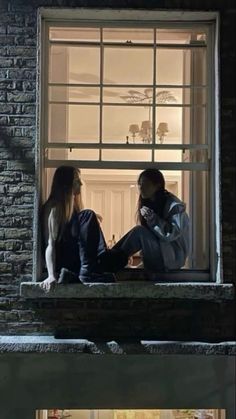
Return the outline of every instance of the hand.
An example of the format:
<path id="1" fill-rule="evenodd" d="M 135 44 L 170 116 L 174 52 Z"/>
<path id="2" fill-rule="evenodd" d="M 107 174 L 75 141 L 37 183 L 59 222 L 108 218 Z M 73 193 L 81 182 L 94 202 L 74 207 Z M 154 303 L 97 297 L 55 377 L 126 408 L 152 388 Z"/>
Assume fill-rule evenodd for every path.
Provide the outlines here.
<path id="1" fill-rule="evenodd" d="M 41 288 L 45 291 L 48 292 L 54 287 L 57 282 L 56 278 L 54 276 L 50 276 L 48 277 L 43 281 L 39 284 L 40 288 Z"/>
<path id="2" fill-rule="evenodd" d="M 148 207 L 144 206 L 140 208 L 140 212 L 143 217 L 144 217 L 147 222 L 149 220 L 147 219 L 153 218 L 154 214 L 155 214 L 153 210 Z"/>
<path id="3" fill-rule="evenodd" d="M 143 206 L 142 208 L 141 206 L 140 212 L 143 217 L 146 221 L 149 226 L 155 224 L 156 220 L 156 213 L 151 209 L 145 206 Z"/>

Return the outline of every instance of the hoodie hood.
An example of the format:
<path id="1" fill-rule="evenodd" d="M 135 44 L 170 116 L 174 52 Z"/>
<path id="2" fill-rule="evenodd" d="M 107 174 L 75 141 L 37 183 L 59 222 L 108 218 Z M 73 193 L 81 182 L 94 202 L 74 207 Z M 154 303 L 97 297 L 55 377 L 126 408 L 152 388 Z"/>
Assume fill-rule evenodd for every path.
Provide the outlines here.
<path id="1" fill-rule="evenodd" d="M 186 204 L 178 198 L 178 197 L 171 193 L 169 193 L 164 209 L 164 217 L 169 215 L 169 213 L 171 213 L 173 209 L 178 209 L 178 212 L 185 212 L 186 210 Z"/>

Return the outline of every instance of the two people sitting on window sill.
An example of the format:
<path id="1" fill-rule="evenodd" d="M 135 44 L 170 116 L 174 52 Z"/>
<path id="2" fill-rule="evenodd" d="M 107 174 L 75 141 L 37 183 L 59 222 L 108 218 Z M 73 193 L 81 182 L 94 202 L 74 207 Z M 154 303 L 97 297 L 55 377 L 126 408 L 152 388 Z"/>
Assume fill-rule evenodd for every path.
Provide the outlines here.
<path id="1" fill-rule="evenodd" d="M 114 245 L 112 249 L 108 249 L 100 226 L 101 216 L 89 209 L 83 209 L 81 194 L 82 183 L 79 170 L 71 166 L 60 166 L 55 172 L 49 197 L 43 207 L 40 215 L 42 230 L 42 242 L 48 276 L 40 285 L 44 289 L 48 291 L 55 283 L 78 282 L 115 282 L 114 274 L 126 266 L 129 258 L 137 252 L 141 251 L 144 268 L 153 271 L 162 271 L 170 269 L 178 269 L 183 266 L 188 255 L 189 243 L 189 220 L 184 203 L 165 189 L 165 180 L 161 172 L 156 169 L 146 169 L 139 175 L 138 184 L 140 193 L 138 202 L 137 219 L 138 225 L 133 228 Z"/>
<path id="2" fill-rule="evenodd" d="M 189 219 L 186 210 L 185 204 L 174 195 L 165 189 L 165 180 L 163 175 L 158 169 L 146 169 L 139 175 L 138 184 L 140 194 L 138 199 L 137 220 L 137 225 L 119 240 L 113 248 L 122 250 L 126 254 L 130 256 L 141 250 L 142 254 L 143 264 L 146 269 L 153 271 L 162 271 L 170 269 L 178 269 L 184 266 L 188 254 L 189 246 Z"/>

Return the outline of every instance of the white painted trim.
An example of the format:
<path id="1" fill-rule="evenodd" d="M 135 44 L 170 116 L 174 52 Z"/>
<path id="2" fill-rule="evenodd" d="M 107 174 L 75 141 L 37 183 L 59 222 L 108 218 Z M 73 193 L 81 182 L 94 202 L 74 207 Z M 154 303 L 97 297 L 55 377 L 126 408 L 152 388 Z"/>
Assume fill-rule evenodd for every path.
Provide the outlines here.
<path id="1" fill-rule="evenodd" d="M 62 26 L 75 25 L 75 26 L 91 24 L 91 26 L 101 26 L 105 24 L 108 27 L 125 23 L 126 27 L 141 26 L 152 27 L 157 24 L 160 28 L 162 24 L 166 27 L 169 21 L 169 26 L 176 25 L 177 27 L 184 24 L 186 28 L 201 25 L 201 21 L 207 23 L 216 22 L 218 30 L 219 18 L 219 13 L 214 11 L 210 12 L 196 11 L 192 12 L 188 11 L 152 10 L 129 10 L 125 9 L 117 10 L 103 9 L 69 8 L 39 8 L 39 16 L 46 27 L 51 23 L 58 23 Z M 95 162 L 97 167 L 110 168 L 118 167 L 122 169 L 145 169 L 145 162 L 134 162 L 130 163 L 126 162 L 103 162 L 91 161 L 89 165 L 84 161 L 71 161 L 68 163 L 78 165 L 81 167 L 95 167 Z M 183 165 L 182 170 L 191 170 L 194 166 L 194 170 L 208 170 L 208 164 L 200 163 L 195 164 L 188 163 Z M 149 167 L 153 164 L 162 170 L 169 170 L 177 168 L 175 163 L 170 162 L 156 163 L 147 163 Z M 219 176 L 212 176 L 216 192 L 213 206 L 217 202 L 216 198 L 220 196 L 219 185 Z M 217 249 L 216 252 L 220 249 L 220 238 L 219 225 L 216 225 L 216 236 L 215 241 Z M 217 127 L 219 122 L 219 114 L 217 114 L 215 119 L 216 137 L 217 143 L 216 148 L 219 152 L 219 139 Z M 65 162 L 62 161 L 52 161 L 46 160 L 46 167 L 54 167 Z M 216 207 L 216 224 L 218 223 L 220 215 Z M 217 280 L 220 280 L 222 269 L 218 269 Z M 214 167 L 219 175 L 219 160 Z M 47 133 L 42 137 L 47 139 Z M 217 72 L 218 64 L 215 69 Z M 177 164 L 178 168 L 181 167 Z M 218 100 L 216 104 L 218 106 Z"/>
<path id="2" fill-rule="evenodd" d="M 45 114 L 42 110 L 42 104 L 45 102 L 43 98 L 44 92 L 41 88 L 43 84 L 44 70 L 43 72 L 44 64 L 44 55 L 42 52 L 42 48 L 44 36 L 44 26 L 39 12 L 37 15 L 37 73 L 36 96 L 36 128 L 35 151 L 35 184 L 34 207 L 33 230 L 33 266 L 32 271 L 33 281 L 36 281 L 40 273 L 41 267 L 41 259 L 39 241 L 40 243 L 40 237 L 38 213 L 42 197 L 41 198 L 42 184 L 42 178 L 43 166 L 42 157 L 43 149 L 41 141 L 43 134 L 42 128 L 45 124 L 44 123 Z"/>
<path id="3" fill-rule="evenodd" d="M 66 160 L 67 164 L 81 168 L 92 168 L 97 169 L 101 168 L 110 169 L 132 169 L 142 170 L 153 167 L 162 170 L 185 170 L 208 171 L 208 163 L 184 163 L 180 162 L 178 163 L 168 162 L 164 162 L 130 161 L 111 161 L 105 160 L 101 161 L 97 160 Z M 54 168 L 65 164 L 65 160 L 53 160 L 45 159 L 45 168 Z"/>
<path id="4" fill-rule="evenodd" d="M 99 87 L 100 85 L 101 84 L 95 83 L 65 83 L 49 82 L 48 85 L 50 87 Z M 172 84 L 174 85 L 169 84 L 169 85 L 160 84 L 156 84 L 156 89 L 159 88 L 176 88 L 185 89 L 191 88 L 193 87 L 189 84 L 177 85 Z M 129 84 L 128 86 L 132 88 L 145 88 L 152 87 L 153 89 L 153 84 L 139 84 L 141 85 L 135 84 Z M 105 87 L 120 88 L 127 88 L 127 85 L 123 84 L 115 84 L 105 83 L 104 85 Z M 196 85 L 195 84 L 194 89 L 200 88 L 204 88 L 207 86 L 205 85 Z"/>
<path id="5" fill-rule="evenodd" d="M 125 150 L 130 149 L 137 150 L 135 149 L 148 150 L 180 150 L 208 150 L 208 144 L 193 144 L 189 143 L 181 144 L 162 144 L 156 143 L 152 144 L 152 143 L 148 144 L 138 143 L 132 144 L 134 143 L 125 144 L 127 143 L 111 143 L 113 142 L 107 143 L 78 143 L 80 142 L 75 143 L 67 142 L 69 143 L 55 142 L 49 142 L 44 145 L 48 148 L 77 149 L 120 149 Z"/>
<path id="6" fill-rule="evenodd" d="M 39 11 L 43 19 L 51 19 L 74 20 L 78 19 L 83 20 L 100 20 L 101 22 L 114 21 L 127 21 L 138 20 L 150 22 L 159 20 L 162 21 L 183 22 L 188 21 L 195 22 L 202 21 L 208 22 L 217 18 L 219 12 L 211 11 L 206 12 L 204 11 L 193 11 L 195 12 L 179 10 L 169 10 L 157 9 L 153 10 L 115 9 L 98 9 L 76 8 L 55 8 L 41 7 Z"/>
<path id="7" fill-rule="evenodd" d="M 221 190 L 220 188 L 221 182 L 220 159 L 221 161 L 220 142 L 220 88 L 219 83 L 220 77 L 219 54 L 219 45 L 220 41 L 219 37 L 220 31 L 220 14 L 218 13 L 216 21 L 216 34 L 214 56 L 215 65 L 214 68 L 214 73 L 215 81 L 214 79 L 215 90 L 214 95 L 215 101 L 214 105 L 215 113 L 215 119 L 212 124 L 212 128 L 214 129 L 215 144 L 214 145 L 214 155 L 212 171 L 215 175 L 213 180 L 213 184 L 212 189 L 214 192 L 213 200 L 214 198 L 214 206 L 215 210 L 214 215 L 215 225 L 214 234 L 214 238 L 216 257 L 214 266 L 216 267 L 214 274 L 217 283 L 223 283 L 223 257 L 222 252 L 221 217 L 222 212 L 221 201 Z M 212 93 L 213 96 L 213 90 Z"/>

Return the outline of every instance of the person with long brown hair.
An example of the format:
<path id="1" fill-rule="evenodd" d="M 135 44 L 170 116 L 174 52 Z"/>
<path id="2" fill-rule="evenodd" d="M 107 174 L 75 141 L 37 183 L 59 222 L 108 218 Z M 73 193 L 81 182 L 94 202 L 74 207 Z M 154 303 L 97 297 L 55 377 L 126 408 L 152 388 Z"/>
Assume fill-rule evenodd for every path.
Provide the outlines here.
<path id="1" fill-rule="evenodd" d="M 165 180 L 163 174 L 157 169 L 152 168 L 142 171 L 138 179 L 139 194 L 137 214 L 137 225 L 118 241 L 113 248 L 123 250 L 128 258 L 140 251 L 142 255 L 144 268 L 154 271 L 163 271 L 171 269 L 178 269 L 184 266 L 189 250 L 189 219 L 186 210 L 186 206 L 180 199 L 170 192 L 165 189 Z"/>
<path id="2" fill-rule="evenodd" d="M 60 283 L 73 282 L 114 282 L 115 278 L 111 273 L 117 271 L 127 264 L 127 258 L 122 251 L 111 251 L 107 249 L 106 243 L 99 223 L 97 214 L 93 211 L 89 209 L 83 209 L 81 194 L 81 190 L 82 184 L 79 170 L 71 166 L 61 166 L 56 169 L 53 178 L 50 195 L 42 208 L 40 216 L 42 230 L 42 248 L 48 275 L 46 279 L 41 282 L 41 287 L 46 290 L 50 290 L 51 286 L 58 282 Z"/>

